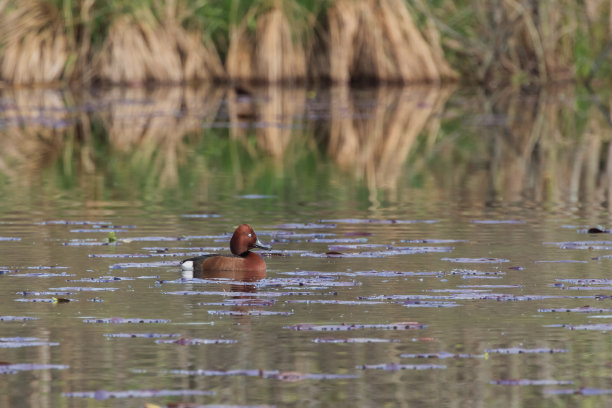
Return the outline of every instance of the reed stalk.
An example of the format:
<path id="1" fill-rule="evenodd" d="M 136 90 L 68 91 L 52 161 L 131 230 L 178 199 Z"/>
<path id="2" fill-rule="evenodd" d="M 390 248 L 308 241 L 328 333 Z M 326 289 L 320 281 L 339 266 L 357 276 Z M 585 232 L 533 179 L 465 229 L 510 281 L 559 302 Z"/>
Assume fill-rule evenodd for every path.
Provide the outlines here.
<path id="1" fill-rule="evenodd" d="M 310 32 L 312 28 L 312 15 L 295 1 L 291 0 L 276 0 L 269 5 L 262 2 L 256 3 L 250 8 L 241 21 L 230 28 L 228 53 L 226 63 L 226 68 L 229 76 L 233 81 L 244 82 L 267 83 L 271 84 L 305 82 L 307 74 L 306 50 L 308 46 Z M 255 29 L 249 26 L 250 21 L 255 21 Z"/>
<path id="2" fill-rule="evenodd" d="M 326 51 L 330 57 L 319 59 L 330 62 L 326 74 L 332 82 L 344 83 L 359 81 L 394 83 L 437 82 L 447 79 L 455 79 L 456 75 L 443 58 L 438 43 L 431 47 L 416 26 L 403 0 L 362 1 L 336 0 L 327 12 L 327 24 L 329 36 Z"/>
<path id="3" fill-rule="evenodd" d="M 56 82 L 63 78 L 64 68 L 70 52 L 68 39 L 61 22 L 61 18 L 56 7 L 52 3 L 33 0 L 12 1 L 4 0 L 0 5 L 0 42 L 2 46 L 0 54 L 0 80 L 17 85 Z"/>

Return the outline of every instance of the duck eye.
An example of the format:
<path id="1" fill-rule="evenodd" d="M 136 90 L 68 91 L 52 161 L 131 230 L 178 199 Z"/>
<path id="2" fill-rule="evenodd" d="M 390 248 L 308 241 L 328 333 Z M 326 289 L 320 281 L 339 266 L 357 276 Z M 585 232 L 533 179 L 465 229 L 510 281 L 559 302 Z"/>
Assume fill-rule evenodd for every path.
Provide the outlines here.
<path id="1" fill-rule="evenodd" d="M 249 232 L 248 237 L 252 237 L 252 234 L 250 233 Z"/>

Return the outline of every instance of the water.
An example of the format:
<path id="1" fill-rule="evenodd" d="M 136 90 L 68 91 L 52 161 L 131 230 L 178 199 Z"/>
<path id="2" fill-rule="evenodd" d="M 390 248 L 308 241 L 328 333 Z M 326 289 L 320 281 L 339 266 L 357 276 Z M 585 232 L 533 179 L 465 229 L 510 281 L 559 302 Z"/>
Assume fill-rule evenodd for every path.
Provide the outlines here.
<path id="1" fill-rule="evenodd" d="M 511 406 L 607 406 L 611 402 L 610 345 L 612 283 L 608 274 L 612 242 L 609 234 L 587 234 L 588 226 L 609 227 L 609 129 L 596 98 L 577 89 L 550 90 L 536 96 L 503 95 L 491 98 L 462 90 L 415 89 L 350 92 L 262 91 L 247 101 L 255 116 L 238 115 L 238 102 L 220 90 L 97 91 L 87 95 L 42 91 L 6 92 L 2 98 L 0 177 L 0 283 L 0 373 L 0 406 L 20 407 L 164 405 L 174 403 L 260 406 Z M 204 251 L 227 251 L 228 235 L 241 222 L 248 222 L 274 250 L 266 254 L 267 277 L 229 276 L 203 281 L 184 279 L 177 264 L 182 259 Z M 112 229 L 118 242 L 106 244 Z"/>

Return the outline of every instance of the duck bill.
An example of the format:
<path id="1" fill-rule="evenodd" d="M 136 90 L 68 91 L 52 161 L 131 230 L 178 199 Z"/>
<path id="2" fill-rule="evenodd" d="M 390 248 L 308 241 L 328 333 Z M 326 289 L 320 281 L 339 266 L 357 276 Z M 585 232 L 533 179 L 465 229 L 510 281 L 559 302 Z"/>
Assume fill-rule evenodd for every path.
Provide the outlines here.
<path id="1" fill-rule="evenodd" d="M 271 246 L 263 244 L 258 238 L 253 246 L 254 248 L 258 248 L 267 250 L 271 250 Z"/>

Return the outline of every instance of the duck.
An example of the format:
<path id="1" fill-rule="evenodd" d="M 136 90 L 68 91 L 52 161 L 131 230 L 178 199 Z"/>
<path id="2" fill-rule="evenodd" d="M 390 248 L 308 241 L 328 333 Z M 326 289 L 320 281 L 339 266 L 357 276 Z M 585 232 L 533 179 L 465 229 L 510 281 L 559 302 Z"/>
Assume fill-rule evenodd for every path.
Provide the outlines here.
<path id="1" fill-rule="evenodd" d="M 235 230 L 230 241 L 230 248 L 232 256 L 216 254 L 207 254 L 183 260 L 180 265 L 183 271 L 193 271 L 193 275 L 202 277 L 224 271 L 249 272 L 259 274 L 266 274 L 266 264 L 263 258 L 259 254 L 250 251 L 251 249 L 258 248 L 270 251 L 271 247 L 262 243 L 258 238 L 254 230 L 247 224 L 241 224 Z"/>

